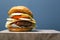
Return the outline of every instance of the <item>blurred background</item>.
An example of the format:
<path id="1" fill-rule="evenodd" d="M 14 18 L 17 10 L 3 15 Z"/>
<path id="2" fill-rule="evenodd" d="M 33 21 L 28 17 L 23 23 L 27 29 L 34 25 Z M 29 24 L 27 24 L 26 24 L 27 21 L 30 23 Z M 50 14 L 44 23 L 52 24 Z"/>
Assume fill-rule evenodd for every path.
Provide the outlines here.
<path id="1" fill-rule="evenodd" d="M 8 11 L 11 7 L 16 6 L 26 6 L 27 7 L 33 12 L 34 18 L 35 19 L 37 23 L 36 24 L 36 29 L 48 29 L 59 30 L 60 32 L 60 0 L 0 0 L 0 30 L 5 30 L 6 28 L 5 27 L 6 19 L 8 16 Z"/>

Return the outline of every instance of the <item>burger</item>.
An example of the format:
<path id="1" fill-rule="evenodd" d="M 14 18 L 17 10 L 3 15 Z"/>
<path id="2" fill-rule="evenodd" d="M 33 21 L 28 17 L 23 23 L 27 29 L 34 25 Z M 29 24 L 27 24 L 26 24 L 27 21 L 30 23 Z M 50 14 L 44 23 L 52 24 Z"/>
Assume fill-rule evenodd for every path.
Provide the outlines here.
<path id="1" fill-rule="evenodd" d="M 8 12 L 9 19 L 8 17 L 7 20 L 5 27 L 6 25 L 6 29 L 7 27 L 9 31 L 16 32 L 23 32 L 32 31 L 32 29 L 34 29 L 36 25 L 36 22 L 33 18 L 33 14 L 32 13 L 27 7 L 23 6 L 15 6 L 11 8 Z"/>

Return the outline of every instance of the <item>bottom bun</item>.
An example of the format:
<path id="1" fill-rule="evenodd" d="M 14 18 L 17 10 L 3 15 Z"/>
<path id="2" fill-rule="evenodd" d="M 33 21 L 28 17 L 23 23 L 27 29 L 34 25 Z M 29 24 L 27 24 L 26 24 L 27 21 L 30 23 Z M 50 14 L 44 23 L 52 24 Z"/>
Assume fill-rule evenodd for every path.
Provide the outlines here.
<path id="1" fill-rule="evenodd" d="M 27 32 L 32 31 L 32 28 L 8 28 L 9 31 L 14 32 Z"/>

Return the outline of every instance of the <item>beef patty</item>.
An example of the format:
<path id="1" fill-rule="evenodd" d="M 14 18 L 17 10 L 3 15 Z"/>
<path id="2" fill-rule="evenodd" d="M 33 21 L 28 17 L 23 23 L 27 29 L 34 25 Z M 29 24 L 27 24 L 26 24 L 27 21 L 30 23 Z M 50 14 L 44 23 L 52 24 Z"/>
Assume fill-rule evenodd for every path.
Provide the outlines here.
<path id="1" fill-rule="evenodd" d="M 18 25 L 18 26 L 23 28 L 24 27 L 32 27 L 32 24 L 34 23 L 27 21 L 22 21 L 24 20 L 20 21 L 19 21 L 11 23 L 11 24 L 15 24 Z"/>

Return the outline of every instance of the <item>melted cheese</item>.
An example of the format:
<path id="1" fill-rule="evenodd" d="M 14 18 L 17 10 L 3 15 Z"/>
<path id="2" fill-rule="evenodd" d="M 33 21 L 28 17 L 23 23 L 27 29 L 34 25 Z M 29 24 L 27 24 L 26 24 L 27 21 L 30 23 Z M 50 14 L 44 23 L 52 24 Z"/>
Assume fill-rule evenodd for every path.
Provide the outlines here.
<path id="1" fill-rule="evenodd" d="M 13 13 L 9 16 L 12 17 L 16 15 L 20 15 L 24 13 Z"/>
<path id="2" fill-rule="evenodd" d="M 24 18 L 18 18 L 21 20 L 29 20 L 30 22 L 30 19 Z"/>

